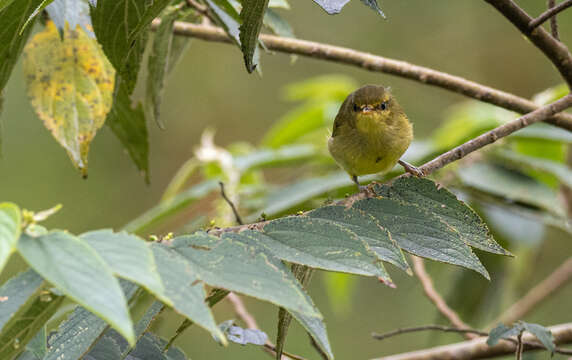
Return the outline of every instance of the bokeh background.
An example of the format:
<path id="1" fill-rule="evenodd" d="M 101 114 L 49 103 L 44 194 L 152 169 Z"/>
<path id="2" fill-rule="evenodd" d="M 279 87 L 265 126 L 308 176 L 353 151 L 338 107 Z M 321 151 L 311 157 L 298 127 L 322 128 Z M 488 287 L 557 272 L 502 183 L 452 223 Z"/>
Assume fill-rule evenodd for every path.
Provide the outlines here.
<path id="1" fill-rule="evenodd" d="M 17 66 L 6 89 L 2 115 L 2 157 L 0 161 L 0 200 L 14 202 L 27 209 L 40 210 L 61 203 L 64 208 L 47 222 L 47 227 L 67 229 L 76 233 L 104 227 L 117 229 L 158 202 L 162 192 L 176 171 L 191 155 L 205 127 L 216 128 L 216 143 L 223 146 L 236 141 L 258 143 L 267 128 L 294 105 L 283 100 L 281 89 L 290 83 L 325 74 L 337 73 L 353 77 L 359 84 L 374 83 L 390 86 L 414 124 L 416 138 L 424 138 L 438 125 L 448 107 L 463 100 L 462 96 L 407 80 L 337 64 L 300 57 L 294 62 L 285 54 L 262 54 L 263 77 L 246 74 L 239 49 L 228 45 L 194 40 L 168 81 L 161 112 L 168 129 L 163 131 L 149 123 L 151 184 L 147 185 L 111 131 L 104 127 L 96 137 L 91 149 L 88 180 L 84 180 L 73 167 L 63 149 L 55 142 L 34 113 L 26 98 L 21 66 Z M 384 20 L 356 0 L 352 1 L 337 16 L 329 16 L 310 0 L 291 2 L 292 10 L 278 10 L 290 22 L 299 38 L 345 46 L 438 69 L 526 97 L 560 83 L 557 71 L 518 31 L 484 1 L 386 0 L 379 3 L 389 19 Z M 392 271 L 398 289 L 388 289 L 372 279 L 355 278 L 349 305 L 340 307 L 336 298 L 326 293 L 323 273 L 317 275 L 309 290 L 325 317 L 333 349 L 338 359 L 364 359 L 459 340 L 455 335 L 427 334 L 405 335 L 379 343 L 370 337 L 372 331 L 382 332 L 401 327 L 440 322 L 439 316 L 423 294 L 417 281 L 400 272 Z M 221 348 L 206 333 L 195 326 L 176 342 L 194 359 L 265 359 L 269 357 L 254 346 Z M 555 230 L 546 231 L 544 244 L 534 256 L 538 261 L 522 291 L 535 284 L 572 253 L 569 236 Z M 569 286 L 557 297 L 546 301 L 525 320 L 549 325 L 572 320 L 570 308 L 572 290 Z M 250 299 L 245 299 L 247 306 L 256 317 L 262 329 L 274 338 L 277 312 L 275 307 Z M 430 263 L 428 268 L 442 294 L 456 292 L 451 279 L 462 269 Z M 317 359 L 302 328 L 296 324 L 291 328 L 286 349 L 311 359 Z M 572 10 L 559 15 L 560 35 L 565 44 L 572 44 Z M 544 11 L 545 1 L 527 0 L 517 2 L 533 15 Z M 229 305 L 224 302 L 215 307 L 215 316 L 220 321 L 235 317 Z M 178 319 L 168 312 L 156 326 L 167 335 L 167 326 Z M 15 257 L 0 282 L 24 265 Z M 548 358 L 548 353 L 541 353 L 538 358 Z M 470 291 L 461 296 L 471 297 Z"/>

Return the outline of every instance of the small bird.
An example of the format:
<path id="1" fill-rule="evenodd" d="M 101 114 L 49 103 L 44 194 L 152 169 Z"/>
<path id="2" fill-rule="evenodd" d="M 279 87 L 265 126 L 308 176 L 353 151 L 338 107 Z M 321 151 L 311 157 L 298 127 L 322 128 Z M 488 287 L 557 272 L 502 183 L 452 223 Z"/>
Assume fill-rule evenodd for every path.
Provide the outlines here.
<path id="1" fill-rule="evenodd" d="M 358 176 L 362 175 L 387 172 L 397 163 L 403 166 L 405 171 L 416 176 L 423 176 L 422 171 L 400 159 L 412 141 L 413 135 L 412 126 L 403 110 L 388 89 L 381 86 L 371 85 L 365 85 L 347 96 L 340 108 L 334 122 L 332 134 L 328 142 L 328 149 L 335 160 L 350 176 L 361 192 L 362 188 L 358 181 Z"/>

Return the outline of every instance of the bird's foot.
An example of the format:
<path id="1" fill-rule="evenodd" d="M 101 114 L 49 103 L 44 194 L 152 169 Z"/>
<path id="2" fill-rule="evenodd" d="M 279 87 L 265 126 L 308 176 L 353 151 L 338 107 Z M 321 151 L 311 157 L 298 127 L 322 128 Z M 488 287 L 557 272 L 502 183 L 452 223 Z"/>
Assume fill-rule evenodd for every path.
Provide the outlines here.
<path id="1" fill-rule="evenodd" d="M 398 163 L 403 167 L 406 172 L 414 176 L 419 177 L 424 177 L 425 175 L 423 171 L 416 167 L 402 160 L 399 160 Z"/>

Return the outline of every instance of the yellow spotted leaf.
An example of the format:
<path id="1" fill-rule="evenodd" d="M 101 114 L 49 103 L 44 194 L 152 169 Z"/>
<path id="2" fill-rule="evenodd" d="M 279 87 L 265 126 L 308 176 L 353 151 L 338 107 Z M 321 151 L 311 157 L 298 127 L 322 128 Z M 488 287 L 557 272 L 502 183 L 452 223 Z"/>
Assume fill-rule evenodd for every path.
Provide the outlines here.
<path id="1" fill-rule="evenodd" d="M 71 29 L 66 25 L 62 38 L 53 22 L 49 20 L 44 30 L 33 37 L 26 46 L 24 52 L 24 71 L 26 79 L 28 95 L 35 110 L 44 124 L 60 144 L 65 148 L 73 163 L 85 176 L 87 172 L 87 162 L 89 146 L 97 132 L 103 125 L 112 105 L 115 71 L 105 56 L 96 40 L 89 37 L 81 27 Z"/>

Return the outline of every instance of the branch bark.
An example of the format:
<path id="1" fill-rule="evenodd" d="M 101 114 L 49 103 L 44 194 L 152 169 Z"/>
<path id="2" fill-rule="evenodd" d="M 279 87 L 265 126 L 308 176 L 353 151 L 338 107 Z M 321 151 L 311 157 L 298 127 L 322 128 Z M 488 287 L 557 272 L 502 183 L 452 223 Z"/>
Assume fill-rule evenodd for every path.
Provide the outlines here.
<path id="1" fill-rule="evenodd" d="M 539 106 L 527 99 L 502 91 L 456 76 L 425 67 L 419 66 L 406 62 L 362 52 L 347 48 L 292 38 L 287 38 L 265 34 L 261 34 L 260 39 L 269 50 L 290 54 L 294 54 L 346 64 L 372 71 L 390 74 L 438 87 L 513 111 L 523 114 L 536 110 Z M 214 26 L 199 25 L 183 22 L 175 22 L 174 29 L 175 34 L 215 42 L 231 43 L 231 40 L 222 29 Z M 572 114 L 560 114 L 544 120 L 548 123 L 572 131 Z M 157 19 L 152 22 L 155 29 L 161 21 Z"/>
<path id="2" fill-rule="evenodd" d="M 529 27 L 531 30 L 535 28 L 543 23 L 550 18 L 553 18 L 555 15 L 569 7 L 572 6 L 572 0 L 565 0 L 559 4 L 551 7 L 546 11 L 533 20 L 529 23 Z"/>
<path id="3" fill-rule="evenodd" d="M 512 0 L 484 0 L 494 7 L 525 35 L 538 49 L 542 51 L 547 58 L 552 62 L 568 85 L 572 90 L 572 55 L 565 45 L 550 35 L 544 28 L 540 27 L 531 28 L 530 23 L 534 20 Z"/>
<path id="4" fill-rule="evenodd" d="M 514 354 L 517 346 L 514 342 L 503 340 L 493 347 L 486 344 L 486 338 L 478 338 L 469 341 L 406 353 L 378 358 L 378 360 L 466 360 L 479 359 Z M 555 344 L 567 344 L 572 343 L 572 323 L 567 323 L 554 326 L 548 328 L 552 333 L 555 339 Z M 525 333 L 523 337 L 524 347 L 524 351 L 543 349 L 542 345 L 538 344 L 537 340 L 531 333 Z M 527 343 L 533 343 L 537 345 L 525 344 Z"/>

